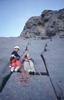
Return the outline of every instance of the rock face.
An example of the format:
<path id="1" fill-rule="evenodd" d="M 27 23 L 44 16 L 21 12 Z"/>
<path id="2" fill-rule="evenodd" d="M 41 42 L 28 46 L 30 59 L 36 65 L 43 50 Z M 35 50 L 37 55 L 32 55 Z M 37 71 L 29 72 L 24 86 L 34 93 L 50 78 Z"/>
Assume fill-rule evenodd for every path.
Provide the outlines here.
<path id="1" fill-rule="evenodd" d="M 54 10 L 56 11 L 48 10 L 44 10 L 41 14 L 40 16 L 35 16 L 30 18 L 26 23 L 23 30 L 20 35 L 20 36 L 29 37 L 37 37 L 35 36 L 42 37 L 50 37 L 58 34 L 59 35 L 64 35 L 64 9 L 62 9 L 58 11 Z"/>

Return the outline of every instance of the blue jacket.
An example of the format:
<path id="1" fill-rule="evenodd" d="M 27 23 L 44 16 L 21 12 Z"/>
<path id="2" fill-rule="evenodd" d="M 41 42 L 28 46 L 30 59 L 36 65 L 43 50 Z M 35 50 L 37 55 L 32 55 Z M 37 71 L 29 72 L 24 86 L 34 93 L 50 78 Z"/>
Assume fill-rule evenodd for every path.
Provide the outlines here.
<path id="1" fill-rule="evenodd" d="M 10 60 L 11 62 L 14 58 L 15 59 L 19 60 L 20 58 L 19 54 L 15 51 L 14 50 L 11 54 Z"/>

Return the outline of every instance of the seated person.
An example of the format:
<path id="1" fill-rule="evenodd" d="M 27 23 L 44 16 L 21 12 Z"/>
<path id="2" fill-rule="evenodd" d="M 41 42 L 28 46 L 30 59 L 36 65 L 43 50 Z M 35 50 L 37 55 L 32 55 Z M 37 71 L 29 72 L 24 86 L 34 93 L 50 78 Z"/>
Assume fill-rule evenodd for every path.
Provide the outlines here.
<path id="1" fill-rule="evenodd" d="M 13 52 L 11 53 L 10 62 L 10 66 L 9 67 L 11 68 L 11 72 L 16 71 L 18 71 L 20 69 L 21 65 L 20 57 L 18 53 L 19 49 L 20 50 L 19 46 L 15 46 Z"/>
<path id="2" fill-rule="evenodd" d="M 31 57 L 30 58 L 29 50 L 26 48 L 25 52 L 23 56 L 23 66 L 25 71 L 30 72 L 35 72 L 34 64 Z"/>

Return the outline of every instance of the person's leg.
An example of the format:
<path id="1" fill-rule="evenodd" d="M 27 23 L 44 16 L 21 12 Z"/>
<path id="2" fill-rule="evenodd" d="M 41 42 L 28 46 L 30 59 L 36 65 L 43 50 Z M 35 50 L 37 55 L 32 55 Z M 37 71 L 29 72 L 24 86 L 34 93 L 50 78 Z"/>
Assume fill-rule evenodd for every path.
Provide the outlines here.
<path id="1" fill-rule="evenodd" d="M 23 66 L 25 71 L 30 72 L 30 66 L 28 61 L 24 61 L 24 62 Z"/>
<path id="2" fill-rule="evenodd" d="M 15 71 L 18 71 L 20 68 L 18 65 L 15 69 Z"/>
<path id="3" fill-rule="evenodd" d="M 13 72 L 15 68 L 13 67 L 11 67 L 11 72 Z"/>
<path id="4" fill-rule="evenodd" d="M 33 62 L 30 60 L 29 59 L 30 70 L 31 72 L 35 72 L 35 68 L 33 67 L 35 67 Z"/>
<path id="5" fill-rule="evenodd" d="M 16 64 L 15 71 L 18 71 L 21 67 L 21 61 L 20 60 L 16 60 Z"/>
<path id="6" fill-rule="evenodd" d="M 16 65 L 16 61 L 14 61 L 11 63 L 11 67 L 9 68 L 11 68 L 11 72 L 13 72 L 15 69 Z"/>

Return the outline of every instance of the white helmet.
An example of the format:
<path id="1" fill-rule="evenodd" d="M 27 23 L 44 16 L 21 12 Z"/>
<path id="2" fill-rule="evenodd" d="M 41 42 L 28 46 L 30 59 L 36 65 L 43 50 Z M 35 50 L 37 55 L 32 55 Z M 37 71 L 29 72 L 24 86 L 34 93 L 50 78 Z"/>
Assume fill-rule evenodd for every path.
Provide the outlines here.
<path id="1" fill-rule="evenodd" d="M 19 46 L 15 46 L 14 49 L 19 49 L 20 51 L 20 47 Z"/>

